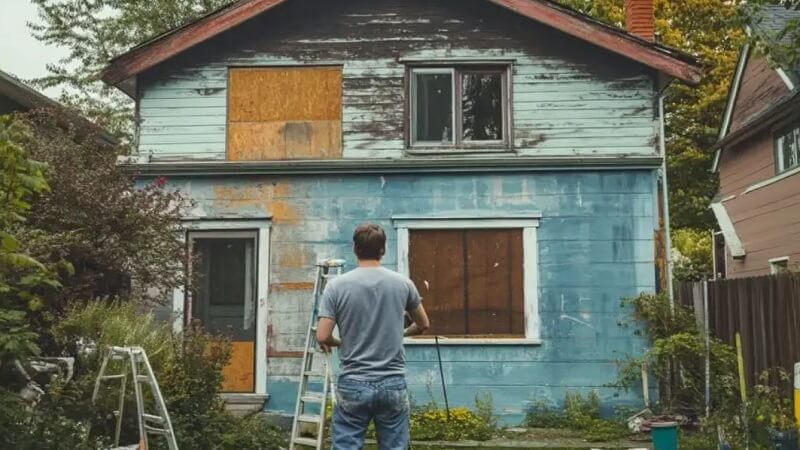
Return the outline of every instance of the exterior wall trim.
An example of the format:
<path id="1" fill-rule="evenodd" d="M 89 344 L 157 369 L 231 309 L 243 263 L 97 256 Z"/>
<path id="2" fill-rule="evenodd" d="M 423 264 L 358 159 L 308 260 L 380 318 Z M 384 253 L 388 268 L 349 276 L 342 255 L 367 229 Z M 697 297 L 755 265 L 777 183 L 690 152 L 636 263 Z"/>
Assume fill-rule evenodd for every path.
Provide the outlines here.
<path id="1" fill-rule="evenodd" d="M 525 307 L 525 339 L 483 339 L 479 340 L 467 339 L 454 339 L 452 344 L 480 345 L 485 344 L 535 344 L 540 343 L 540 323 L 538 299 L 538 284 L 539 280 L 537 231 L 539 224 L 538 218 L 523 218 L 512 216 L 501 220 L 495 216 L 482 216 L 478 214 L 471 217 L 458 216 L 450 218 L 435 216 L 428 219 L 421 218 L 411 219 L 405 219 L 399 216 L 395 218 L 394 225 L 397 230 L 397 250 L 398 260 L 397 264 L 398 272 L 406 276 L 410 276 L 409 261 L 409 229 L 449 229 L 514 228 L 523 230 L 523 292 Z"/>
<path id="2" fill-rule="evenodd" d="M 249 230 L 255 230 L 257 263 L 256 272 L 257 283 L 256 300 L 256 333 L 255 356 L 256 354 L 254 381 L 255 390 L 252 395 L 267 395 L 267 337 L 269 278 L 270 266 L 270 244 L 271 222 L 270 218 L 262 218 L 233 220 L 229 218 L 186 218 L 183 223 L 184 231 L 184 239 L 188 241 L 188 233 L 192 231 L 200 231 L 204 232 L 217 231 L 221 233 L 234 233 Z M 185 289 L 176 289 L 173 298 L 173 311 L 176 317 L 173 328 L 178 331 L 183 329 Z"/>
<path id="3" fill-rule="evenodd" d="M 770 178 L 749 186 L 742 194 L 746 194 L 770 185 L 775 183 L 784 179 L 800 173 L 800 166 L 799 166 L 792 169 L 790 169 Z"/>
<path id="4" fill-rule="evenodd" d="M 787 75 L 786 71 L 781 68 L 776 68 L 776 71 L 780 78 L 783 80 L 787 87 L 790 91 L 794 90 L 795 86 L 788 74 Z"/>
<path id="5" fill-rule="evenodd" d="M 467 158 L 462 156 L 458 158 L 441 157 L 394 159 L 357 159 L 239 162 L 186 160 L 170 162 L 150 162 L 147 157 L 120 158 L 117 163 L 140 176 L 197 176 L 278 175 L 360 174 L 373 173 L 418 173 L 513 172 L 568 170 L 648 170 L 659 168 L 663 161 L 663 156 L 643 156 L 585 158 L 567 157 L 535 157 Z"/>
<path id="6" fill-rule="evenodd" d="M 711 203 L 711 208 L 716 218 L 725 239 L 725 243 L 734 259 L 741 258 L 747 255 L 745 249 L 726 210 L 724 205 L 720 202 Z"/>

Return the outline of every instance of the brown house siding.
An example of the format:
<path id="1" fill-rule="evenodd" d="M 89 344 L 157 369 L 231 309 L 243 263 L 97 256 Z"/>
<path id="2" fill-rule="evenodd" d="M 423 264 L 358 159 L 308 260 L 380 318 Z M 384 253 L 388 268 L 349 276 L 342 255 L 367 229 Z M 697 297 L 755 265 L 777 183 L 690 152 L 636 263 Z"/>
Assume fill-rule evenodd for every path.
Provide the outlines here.
<path id="1" fill-rule="evenodd" d="M 724 202 L 738 235 L 744 246 L 747 254 L 744 258 L 735 260 L 728 256 L 727 276 L 733 278 L 770 274 L 769 259 L 788 256 L 790 265 L 800 264 L 800 173 L 747 193 L 743 193 L 751 186 L 775 175 L 772 131 L 766 130 L 758 135 L 736 146 L 727 148 L 722 157 L 720 168 L 720 193 L 722 198 L 735 197 Z"/>
<path id="2" fill-rule="evenodd" d="M 735 131 L 757 114 L 781 98 L 789 92 L 788 88 L 784 82 L 770 65 L 766 58 L 754 53 L 750 57 L 745 67 L 741 83 L 734 107 L 734 111 L 731 122 L 730 131 Z"/>

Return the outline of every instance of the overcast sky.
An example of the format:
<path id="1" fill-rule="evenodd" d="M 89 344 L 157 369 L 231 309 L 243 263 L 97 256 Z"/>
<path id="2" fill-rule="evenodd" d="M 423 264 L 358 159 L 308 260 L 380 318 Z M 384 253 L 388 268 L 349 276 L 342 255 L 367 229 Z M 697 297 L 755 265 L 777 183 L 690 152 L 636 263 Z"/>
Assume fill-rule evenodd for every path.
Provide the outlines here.
<path id="1" fill-rule="evenodd" d="M 37 9 L 30 0 L 0 0 L 0 70 L 10 73 L 24 80 L 46 75 L 46 63 L 55 62 L 66 54 L 65 48 L 45 46 L 34 38 L 27 26 L 27 21 L 38 22 Z M 44 93 L 51 96 L 58 96 L 59 89 L 50 89 Z"/>

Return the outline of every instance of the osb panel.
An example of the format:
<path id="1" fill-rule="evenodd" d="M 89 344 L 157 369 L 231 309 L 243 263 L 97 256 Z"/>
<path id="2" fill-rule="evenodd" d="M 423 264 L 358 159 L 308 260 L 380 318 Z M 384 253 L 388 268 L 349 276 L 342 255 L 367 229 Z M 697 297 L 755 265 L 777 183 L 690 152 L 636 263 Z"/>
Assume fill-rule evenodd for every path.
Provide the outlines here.
<path id="1" fill-rule="evenodd" d="M 255 346 L 254 342 L 240 342 L 231 342 L 232 350 L 230 362 L 222 371 L 223 377 L 222 392 L 254 392 L 254 354 Z"/>
<path id="2" fill-rule="evenodd" d="M 286 159 L 286 149 L 284 131 L 285 122 L 244 122 L 240 123 L 229 123 L 228 128 L 228 159 L 235 161 L 276 160 Z"/>
<path id="3" fill-rule="evenodd" d="M 261 68 L 231 69 L 229 80 L 229 122 L 306 121 L 342 120 L 342 73 L 340 68 L 326 68 Z"/>
<path id="4" fill-rule="evenodd" d="M 342 151 L 341 121 L 308 121 L 304 122 L 248 122 L 230 123 L 229 128 L 228 159 L 238 161 L 275 160 L 286 159 L 323 159 L 340 158 Z"/>

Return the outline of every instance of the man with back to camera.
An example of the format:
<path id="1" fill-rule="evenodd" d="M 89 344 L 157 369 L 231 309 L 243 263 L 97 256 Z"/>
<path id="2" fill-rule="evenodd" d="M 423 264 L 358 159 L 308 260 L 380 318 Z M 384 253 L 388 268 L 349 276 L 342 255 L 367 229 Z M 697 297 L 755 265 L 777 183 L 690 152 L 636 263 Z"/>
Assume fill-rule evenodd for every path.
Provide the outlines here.
<path id="1" fill-rule="evenodd" d="M 368 425 L 371 419 L 375 422 L 379 450 L 406 450 L 409 444 L 409 407 L 405 377 L 404 336 L 420 335 L 429 328 L 429 321 L 416 288 L 411 280 L 381 266 L 380 261 L 384 255 L 386 238 L 384 230 L 379 225 L 365 224 L 356 228 L 353 236 L 354 252 L 358 259 L 358 268 L 331 280 L 325 288 L 320 309 L 316 340 L 326 353 L 334 346 L 341 346 L 340 353 L 342 368 L 337 384 L 332 423 L 332 450 L 360 450 L 363 446 Z M 406 312 L 411 316 L 412 323 L 408 328 L 404 328 Z M 341 343 L 333 337 L 333 330 L 338 324 Z"/>

